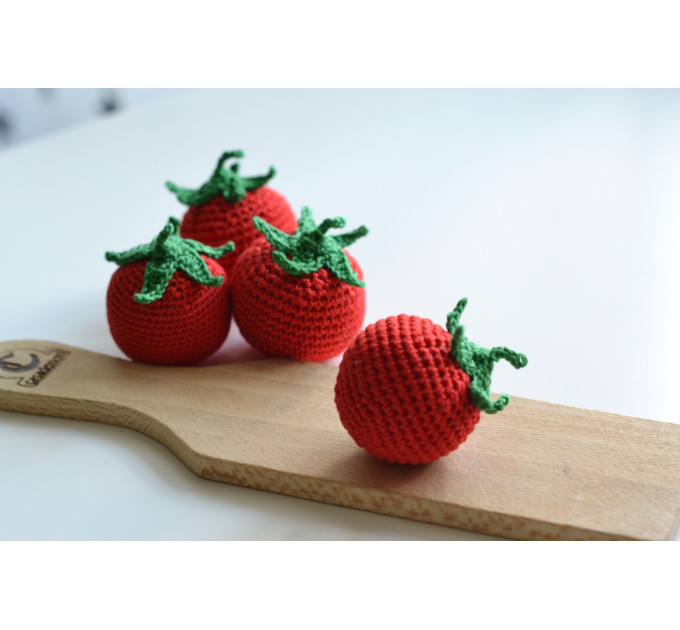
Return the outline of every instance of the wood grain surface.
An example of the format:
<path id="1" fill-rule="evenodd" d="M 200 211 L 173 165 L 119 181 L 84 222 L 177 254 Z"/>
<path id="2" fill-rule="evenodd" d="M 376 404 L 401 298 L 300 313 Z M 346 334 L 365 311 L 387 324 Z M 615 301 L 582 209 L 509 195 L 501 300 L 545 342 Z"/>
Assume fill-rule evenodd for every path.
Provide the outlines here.
<path id="1" fill-rule="evenodd" d="M 338 368 L 329 365 L 269 359 L 219 366 L 180 368 L 139 364 L 47 341 L 26 340 L 0 343 L 0 409 L 109 423 L 139 431 L 164 444 L 195 473 L 208 479 L 515 539 L 619 539 L 662 540 L 674 537 L 680 516 L 680 426 L 557 405 L 514 397 L 504 413 L 483 416 L 469 440 L 452 454 L 428 465 L 406 466 L 384 463 L 357 447 L 339 421 L 332 394 Z"/>

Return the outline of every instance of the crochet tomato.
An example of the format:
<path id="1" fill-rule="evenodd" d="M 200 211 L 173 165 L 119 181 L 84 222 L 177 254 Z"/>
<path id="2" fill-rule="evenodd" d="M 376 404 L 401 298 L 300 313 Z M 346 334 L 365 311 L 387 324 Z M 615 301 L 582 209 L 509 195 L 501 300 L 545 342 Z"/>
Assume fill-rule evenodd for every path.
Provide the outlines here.
<path id="1" fill-rule="evenodd" d="M 369 232 L 364 226 L 346 234 L 328 235 L 329 229 L 345 227 L 344 218 L 327 219 L 317 226 L 309 208 L 303 208 L 295 235 L 287 234 L 257 217 L 253 220 L 256 228 L 265 236 L 245 250 L 238 259 L 233 270 L 232 298 L 234 318 L 244 338 L 254 347 L 268 355 L 308 361 L 323 361 L 338 355 L 347 347 L 361 327 L 365 313 L 365 287 L 362 271 L 356 261 L 343 249 Z"/>
<path id="2" fill-rule="evenodd" d="M 236 255 L 222 258 L 218 261 L 229 275 L 237 258 L 259 235 L 253 224 L 252 218 L 257 215 L 285 232 L 294 232 L 297 222 L 294 212 L 284 197 L 265 185 L 275 174 L 273 166 L 265 176 L 243 177 L 238 173 L 240 164 L 236 162 L 228 170 L 223 166 L 228 159 L 244 157 L 243 151 L 230 151 L 221 156 L 210 179 L 196 190 L 182 188 L 170 182 L 165 183 L 168 189 L 175 193 L 179 201 L 189 206 L 181 222 L 180 235 L 186 238 L 190 238 L 211 246 L 218 246 L 228 241 L 234 241 Z"/>
<path id="3" fill-rule="evenodd" d="M 121 253 L 106 252 L 106 259 L 120 265 L 111 278 L 107 294 L 107 316 L 112 336 L 121 350 L 134 361 L 170 365 L 190 365 L 198 363 L 218 349 L 227 336 L 231 317 L 229 287 L 224 280 L 225 272 L 217 260 L 235 249 L 231 242 L 216 249 L 179 236 L 179 219 L 171 218 L 159 235 L 149 245 L 142 245 Z"/>
<path id="4" fill-rule="evenodd" d="M 527 365 L 527 357 L 505 347 L 483 348 L 469 341 L 458 321 L 468 301 L 464 297 L 447 317 L 447 331 L 427 319 L 404 315 L 388 317 L 366 327 L 356 338 L 345 353 L 339 369 L 335 390 L 335 400 L 341 422 L 358 445 L 384 461 L 406 464 L 421 464 L 430 462 L 450 453 L 466 440 L 480 419 L 480 410 L 493 414 L 505 408 L 510 399 L 506 393 L 494 401 L 490 395 L 491 374 L 495 363 L 504 358 L 517 369 Z"/>

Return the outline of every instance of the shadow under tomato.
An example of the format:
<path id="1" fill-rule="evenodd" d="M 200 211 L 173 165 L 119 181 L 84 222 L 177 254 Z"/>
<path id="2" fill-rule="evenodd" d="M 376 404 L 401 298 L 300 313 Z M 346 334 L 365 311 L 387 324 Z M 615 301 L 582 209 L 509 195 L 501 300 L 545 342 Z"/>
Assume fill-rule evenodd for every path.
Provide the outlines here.
<path id="1" fill-rule="evenodd" d="M 392 463 L 379 459 L 358 446 L 356 451 L 343 458 L 336 460 L 330 472 L 339 473 L 352 484 L 357 483 L 363 486 L 396 491 L 404 489 L 415 484 L 420 485 L 423 479 L 427 479 L 437 475 L 443 471 L 444 463 L 440 460 L 426 464 L 415 465 Z"/>
<path id="2" fill-rule="evenodd" d="M 250 361 L 265 358 L 265 355 L 253 347 L 244 339 L 234 321 L 232 320 L 229 332 L 226 340 L 216 352 L 201 363 L 202 366 L 219 365 Z"/>

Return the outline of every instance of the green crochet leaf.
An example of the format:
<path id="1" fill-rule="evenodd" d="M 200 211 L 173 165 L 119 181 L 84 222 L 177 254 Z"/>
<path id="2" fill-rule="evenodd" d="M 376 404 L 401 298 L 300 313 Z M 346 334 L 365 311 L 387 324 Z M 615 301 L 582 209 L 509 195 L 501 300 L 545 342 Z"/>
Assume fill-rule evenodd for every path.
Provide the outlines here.
<path id="1" fill-rule="evenodd" d="M 491 349 L 484 348 L 468 340 L 464 333 L 464 327 L 458 323 L 467 303 L 467 298 L 463 298 L 458 303 L 453 311 L 447 315 L 447 330 L 452 334 L 451 351 L 451 356 L 470 377 L 470 398 L 474 405 L 486 413 L 493 414 L 504 409 L 510 401 L 509 394 L 503 394 L 495 402 L 490 397 L 491 377 L 494 366 L 500 359 L 504 359 L 517 369 L 524 367 L 529 363 L 527 357 L 506 347 L 495 347 Z"/>
<path id="2" fill-rule="evenodd" d="M 134 300 L 139 303 L 148 304 L 161 298 L 176 271 L 180 270 L 184 272 L 197 283 L 208 286 L 219 286 L 223 280 L 223 276 L 213 276 L 201 254 L 217 260 L 235 249 L 235 245 L 231 241 L 220 247 L 211 247 L 194 240 L 182 238 L 179 234 L 180 219 L 171 217 L 165 227 L 150 244 L 136 246 L 122 253 L 106 252 L 105 259 L 122 266 L 141 260 L 147 260 L 141 292 L 134 295 Z"/>
<path id="3" fill-rule="evenodd" d="M 298 276 L 313 273 L 324 267 L 345 283 L 359 287 L 365 287 L 365 283 L 357 277 L 343 249 L 368 233 L 368 228 L 362 226 L 350 232 L 339 235 L 330 235 L 326 233 L 332 228 L 341 228 L 345 226 L 345 218 L 325 219 L 318 227 L 314 220 L 311 209 L 303 207 L 296 232 L 293 236 L 286 233 L 271 225 L 259 217 L 253 217 L 255 226 L 275 249 L 272 256 L 277 265 L 287 273 Z"/>
<path id="4" fill-rule="evenodd" d="M 166 187 L 175 194 L 180 202 L 190 206 L 202 204 L 213 199 L 221 194 L 228 203 L 235 203 L 243 200 L 248 192 L 264 186 L 276 173 L 274 167 L 270 167 L 269 171 L 266 175 L 250 177 L 243 177 L 238 174 L 240 164 L 236 162 L 228 169 L 224 168 L 225 162 L 232 158 L 244 158 L 244 153 L 239 150 L 222 153 L 215 169 L 209 180 L 198 189 L 183 188 L 171 182 L 166 182 Z"/>

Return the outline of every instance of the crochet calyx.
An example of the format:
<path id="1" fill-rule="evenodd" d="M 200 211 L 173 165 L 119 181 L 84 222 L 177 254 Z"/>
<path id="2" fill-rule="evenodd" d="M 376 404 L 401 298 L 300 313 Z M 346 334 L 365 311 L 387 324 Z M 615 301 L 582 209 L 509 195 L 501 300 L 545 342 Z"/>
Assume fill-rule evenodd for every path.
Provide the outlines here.
<path id="1" fill-rule="evenodd" d="M 161 298 L 176 271 L 181 270 L 197 283 L 208 286 L 219 286 L 223 280 L 223 276 L 213 276 L 200 254 L 217 259 L 234 250 L 234 245 L 231 241 L 220 247 L 209 247 L 195 240 L 182 238 L 179 234 L 179 219 L 171 217 L 165 227 L 149 244 L 141 245 L 120 253 L 106 252 L 106 260 L 114 262 L 121 266 L 141 260 L 147 260 L 142 288 L 140 292 L 134 295 L 134 300 L 139 303 L 148 304 Z"/>
<path id="2" fill-rule="evenodd" d="M 364 225 L 346 234 L 330 235 L 326 233 L 332 228 L 343 228 L 346 223 L 344 218 L 340 217 L 326 219 L 319 225 L 315 224 L 310 207 L 303 207 L 296 232 L 292 235 L 279 230 L 259 217 L 253 217 L 254 225 L 274 248 L 272 256 L 277 265 L 287 273 L 298 276 L 313 273 L 325 267 L 339 279 L 347 284 L 359 287 L 365 287 L 365 283 L 359 279 L 343 249 L 368 233 L 368 229 Z"/>
<path id="3" fill-rule="evenodd" d="M 497 400 L 493 401 L 490 394 L 491 378 L 494 366 L 500 359 L 504 359 L 517 369 L 524 367 L 528 362 L 527 357 L 506 347 L 496 347 L 489 349 L 480 346 L 468 340 L 464 333 L 464 327 L 459 324 L 460 317 L 467 304 L 467 298 L 462 298 L 457 304 L 453 311 L 447 315 L 447 330 L 452 335 L 450 355 L 470 378 L 469 395 L 473 404 L 486 413 L 493 414 L 504 409 L 510 400 L 509 394 L 502 394 Z"/>
<path id="4" fill-rule="evenodd" d="M 236 203 L 243 200 L 248 192 L 264 186 L 276 173 L 274 167 L 270 167 L 269 171 L 266 175 L 250 177 L 244 177 L 238 174 L 240 163 L 236 162 L 228 169 L 224 167 L 225 162 L 232 158 L 242 158 L 245 154 L 240 150 L 224 152 L 219 159 L 216 167 L 209 180 L 197 189 L 182 188 L 171 182 L 166 182 L 166 187 L 175 194 L 180 202 L 190 206 L 200 205 L 211 200 L 221 194 L 228 203 Z"/>

